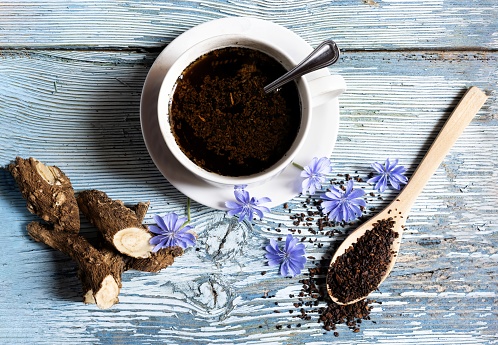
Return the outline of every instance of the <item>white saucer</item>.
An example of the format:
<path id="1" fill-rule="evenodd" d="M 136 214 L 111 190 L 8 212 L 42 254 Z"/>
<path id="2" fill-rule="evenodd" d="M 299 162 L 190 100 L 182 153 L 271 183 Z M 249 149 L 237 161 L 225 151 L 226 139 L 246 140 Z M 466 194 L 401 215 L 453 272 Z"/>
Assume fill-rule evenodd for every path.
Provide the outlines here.
<path id="1" fill-rule="evenodd" d="M 157 107 L 159 90 L 163 79 L 167 71 L 176 59 L 191 46 L 214 35 L 243 33 L 246 35 L 263 36 L 284 48 L 297 63 L 305 57 L 312 51 L 312 47 L 301 38 L 291 31 L 279 25 L 259 19 L 242 17 L 233 17 L 214 20 L 197 26 L 185 32 L 172 41 L 159 55 L 149 71 L 143 87 L 140 108 L 140 115 L 142 131 L 146 146 L 152 159 L 159 170 L 168 181 L 181 192 L 193 200 L 215 209 L 226 210 L 225 201 L 234 199 L 233 188 L 216 187 L 198 178 L 185 169 L 174 157 L 167 147 L 162 136 L 158 122 Z M 339 124 L 339 105 L 337 98 L 331 101 L 313 109 L 312 123 L 307 139 L 302 148 L 296 155 L 295 162 L 303 166 L 308 164 L 313 157 L 330 157 L 336 141 Z M 261 185 L 248 188 L 250 195 L 257 198 L 268 197 L 273 201 L 264 206 L 272 207 L 283 203 L 298 195 L 301 190 L 300 170 L 291 164 L 280 175 Z M 318 77 L 329 75 L 329 71 L 325 68 L 308 74 L 304 77 L 311 81 Z"/>

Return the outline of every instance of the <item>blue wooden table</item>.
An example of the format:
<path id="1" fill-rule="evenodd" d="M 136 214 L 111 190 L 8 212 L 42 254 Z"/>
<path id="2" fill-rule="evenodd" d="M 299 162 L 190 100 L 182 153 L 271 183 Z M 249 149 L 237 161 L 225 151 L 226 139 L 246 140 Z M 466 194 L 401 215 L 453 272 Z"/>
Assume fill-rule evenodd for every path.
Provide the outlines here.
<path id="1" fill-rule="evenodd" d="M 34 157 L 47 164 L 59 166 L 70 178 L 76 192 L 97 188 L 128 204 L 151 201 L 144 223 L 153 224 L 153 214 L 186 213 L 187 198 L 164 178 L 150 157 L 143 140 L 140 122 L 140 97 L 145 79 L 158 54 L 178 35 L 199 24 L 222 17 L 249 16 L 272 21 L 293 31 L 313 46 L 332 37 L 344 52 L 339 63 L 329 69 L 344 76 L 349 89 L 340 99 L 340 128 L 331 160 L 333 169 L 328 178 L 343 181 L 346 174 L 367 180 L 373 162 L 397 157 L 411 175 L 466 88 L 476 85 L 490 97 L 458 141 L 417 200 L 409 218 L 397 263 L 389 278 L 370 297 L 379 301 L 356 333 L 344 325 L 337 325 L 338 338 L 324 329 L 312 307 L 307 307 L 308 321 L 295 316 L 300 315 L 299 297 L 307 271 L 292 279 L 279 276 L 277 268 L 266 266 L 264 245 L 293 231 L 306 245 L 309 269 L 331 254 L 331 250 L 356 224 L 332 229 L 332 237 L 305 224 L 293 225 L 292 215 L 307 212 L 306 196 L 297 196 L 284 205 L 277 205 L 265 219 L 239 223 L 222 212 L 193 201 L 189 211 L 198 236 L 196 247 L 187 249 L 171 266 L 157 274 L 134 271 L 125 271 L 118 304 L 106 310 L 82 303 L 82 292 L 75 263 L 63 254 L 29 238 L 26 224 L 39 218 L 30 213 L 10 172 L 0 169 L 0 344 L 487 344 L 498 344 L 498 162 L 498 3 L 494 0 L 352 0 L 248 1 L 244 0 L 170 1 L 25 1 L 3 1 L 0 6 L 0 165 L 5 167 L 17 157 Z M 397 190 L 369 196 L 365 216 L 370 216 L 396 197 Z M 96 230 L 82 217 L 81 234 L 90 234 Z M 359 182 L 369 193 L 373 186 Z"/>

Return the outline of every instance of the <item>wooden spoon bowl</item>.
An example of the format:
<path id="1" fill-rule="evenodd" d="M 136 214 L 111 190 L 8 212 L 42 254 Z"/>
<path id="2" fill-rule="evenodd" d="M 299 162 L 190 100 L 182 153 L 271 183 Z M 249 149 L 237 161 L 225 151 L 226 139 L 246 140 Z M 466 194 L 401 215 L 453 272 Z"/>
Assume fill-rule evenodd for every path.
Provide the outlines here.
<path id="1" fill-rule="evenodd" d="M 485 102 L 487 98 L 486 94 L 477 87 L 470 87 L 448 119 L 416 170 L 397 198 L 378 214 L 354 230 L 339 247 L 332 258 L 330 265 L 331 268 L 340 256 L 357 243 L 359 239 L 379 221 L 391 218 L 395 222 L 392 230 L 398 234 L 391 246 L 391 255 L 389 263 L 377 286 L 367 294 L 353 300 L 341 301 L 334 294 L 334 289 L 340 289 L 340 286 L 329 287 L 329 277 L 327 277 L 327 290 L 329 295 L 334 302 L 341 305 L 351 304 L 366 298 L 369 293 L 373 291 L 387 278 L 393 267 L 400 247 L 401 239 L 408 214 L 414 202 L 425 186 L 428 181 L 437 169 L 451 148 Z"/>

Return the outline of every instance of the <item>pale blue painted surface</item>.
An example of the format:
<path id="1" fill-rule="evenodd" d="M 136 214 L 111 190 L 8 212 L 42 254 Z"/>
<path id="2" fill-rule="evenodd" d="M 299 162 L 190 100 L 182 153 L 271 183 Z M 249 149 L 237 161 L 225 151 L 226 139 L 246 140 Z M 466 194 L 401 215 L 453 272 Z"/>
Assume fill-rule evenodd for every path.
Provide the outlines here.
<path id="1" fill-rule="evenodd" d="M 272 20 L 291 29 L 314 45 L 326 38 L 334 38 L 344 51 L 342 61 L 332 68 L 346 78 L 349 88 L 341 100 L 341 122 L 338 141 L 332 157 L 334 173 L 368 175 L 370 162 L 398 156 L 411 173 L 465 88 L 476 84 L 491 97 L 461 137 L 418 200 L 412 212 L 396 268 L 374 297 L 384 303 L 373 310 L 372 321 L 363 321 L 360 333 L 352 333 L 344 326 L 338 328 L 340 338 L 324 331 L 316 320 L 298 322 L 289 312 L 302 285 L 295 279 L 284 279 L 264 264 L 263 245 L 293 227 L 286 210 L 279 206 L 265 221 L 239 225 L 219 212 L 194 203 L 191 210 L 199 236 L 198 251 L 190 250 L 171 267 L 158 274 L 125 272 L 119 305 L 103 311 L 81 302 L 81 289 L 73 263 L 63 255 L 29 239 L 24 226 L 36 218 L 26 210 L 25 203 L 8 172 L 0 169 L 0 344 L 222 344 L 226 343 L 273 344 L 395 344 L 492 344 L 498 342 L 498 265 L 497 156 L 498 4 L 494 1 L 351 1 L 212 1 L 200 2 L 63 2 L 11 1 L 0 4 L 0 165 L 5 166 L 17 156 L 32 156 L 66 171 L 77 191 L 96 187 L 125 202 L 152 201 L 146 222 L 156 213 L 185 211 L 186 198 L 162 177 L 149 157 L 140 133 L 139 106 L 141 89 L 148 70 L 162 48 L 183 31 L 211 19 L 242 14 Z M 324 247 L 307 244 L 309 256 L 321 257 L 337 239 L 313 235 Z M 388 192 L 381 201 L 373 197 L 368 206 L 380 208 L 396 195 Z M 288 203 L 296 211 L 303 199 L 297 197 Z M 90 232 L 93 228 L 85 221 L 81 231 Z"/>

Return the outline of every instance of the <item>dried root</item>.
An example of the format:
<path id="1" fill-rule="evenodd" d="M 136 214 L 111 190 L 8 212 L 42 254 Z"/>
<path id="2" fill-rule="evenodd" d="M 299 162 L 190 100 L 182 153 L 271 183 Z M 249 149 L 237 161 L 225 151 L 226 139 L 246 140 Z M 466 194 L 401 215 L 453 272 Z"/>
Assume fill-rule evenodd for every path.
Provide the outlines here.
<path id="1" fill-rule="evenodd" d="M 130 209 L 134 212 L 135 212 L 137 219 L 140 224 L 142 223 L 147 213 L 148 209 L 150 205 L 150 202 L 140 202 L 136 205 L 131 207 Z"/>
<path id="2" fill-rule="evenodd" d="M 114 248 L 114 256 L 118 253 L 127 258 L 127 269 L 131 269 L 148 272 L 158 272 L 174 263 L 174 258 L 183 255 L 183 249 L 179 247 L 164 248 L 155 253 L 150 252 L 153 247 L 149 243 L 150 238 L 152 237 L 146 226 L 142 225 L 144 219 L 150 204 L 149 202 L 141 202 L 134 206 L 129 208 L 120 200 L 111 200 L 104 192 L 96 190 L 91 190 L 80 193 L 77 199 L 83 214 L 98 228 L 106 244 L 101 245 L 105 250 L 110 251 L 109 245 Z M 129 226 L 119 231 L 109 229 L 118 229 L 125 226 Z M 105 217 L 111 212 L 114 216 L 107 218 Z M 96 205 L 100 205 L 97 210 Z M 146 248 L 141 250 L 137 248 Z M 98 214 L 94 211 L 98 210 Z"/>
<path id="3" fill-rule="evenodd" d="M 131 260 L 128 265 L 129 268 L 141 271 L 152 272 L 158 272 L 163 269 L 173 264 L 174 258 L 183 255 L 183 249 L 180 247 L 170 247 L 161 249 L 157 252 L 152 254 L 149 258 L 143 259 L 138 259 L 136 258 Z"/>
<path id="4" fill-rule="evenodd" d="M 152 235 L 142 223 L 149 207 L 149 202 L 141 202 L 131 207 L 124 206 L 123 202 L 110 199 L 104 192 L 94 190 L 81 192 L 76 199 L 70 180 L 58 167 L 45 165 L 34 158 L 24 159 L 17 157 L 15 163 L 10 164 L 8 168 L 18 184 L 22 194 L 27 201 L 27 209 L 40 217 L 51 225 L 32 222 L 27 226 L 28 232 L 32 238 L 68 255 L 78 264 L 78 276 L 82 284 L 85 303 L 93 303 L 103 310 L 119 302 L 118 297 L 122 284 L 122 273 L 129 269 L 151 272 L 157 272 L 174 263 L 174 258 L 183 255 L 183 249 L 179 247 L 164 248 L 155 253 L 151 252 L 153 246 L 148 243 Z M 89 241 L 79 234 L 80 226 L 79 209 L 93 225 L 98 228 L 100 237 L 96 244 L 92 245 Z"/>
<path id="5" fill-rule="evenodd" d="M 141 220 L 144 206 L 137 205 L 138 214 L 133 210 L 125 206 L 122 201 L 109 198 L 104 192 L 96 190 L 82 191 L 78 196 L 77 201 L 80 209 L 85 216 L 102 234 L 105 240 L 116 248 L 119 252 L 135 258 L 146 258 L 150 256 L 153 246 L 148 243 L 152 236 L 147 227 L 141 224 Z"/>
<path id="6" fill-rule="evenodd" d="M 33 158 L 25 159 L 17 157 L 15 163 L 10 164 L 8 168 L 18 185 L 23 196 L 27 201 L 27 207 L 30 212 L 37 215 L 45 221 L 53 224 L 55 230 L 62 230 L 75 233 L 79 232 L 80 226 L 79 210 L 71 183 L 69 179 L 58 167 L 52 166 L 47 166 Z"/>
<path id="7" fill-rule="evenodd" d="M 27 227 L 29 235 L 36 241 L 44 243 L 52 248 L 62 252 L 71 257 L 77 264 L 79 268 L 79 277 L 82 283 L 85 295 L 84 299 L 86 303 L 96 303 L 98 307 L 104 309 L 109 308 L 118 302 L 118 296 L 121 286 L 121 275 L 124 271 L 125 265 L 124 261 L 114 256 L 106 255 L 94 248 L 85 238 L 80 235 L 52 229 L 37 222 L 31 222 Z"/>

